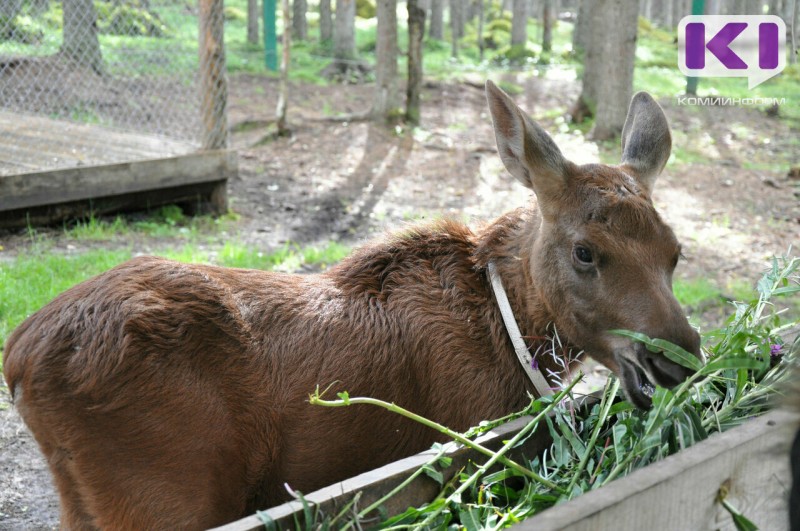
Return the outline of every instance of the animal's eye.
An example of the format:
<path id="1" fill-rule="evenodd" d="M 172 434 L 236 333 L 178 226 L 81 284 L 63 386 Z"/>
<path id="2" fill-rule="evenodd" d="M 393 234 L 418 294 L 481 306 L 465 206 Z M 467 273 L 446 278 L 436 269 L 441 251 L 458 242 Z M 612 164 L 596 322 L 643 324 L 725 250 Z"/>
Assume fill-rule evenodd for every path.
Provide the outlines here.
<path id="1" fill-rule="evenodd" d="M 580 245 L 576 245 L 573 250 L 573 255 L 575 259 L 579 264 L 583 265 L 587 265 L 593 263 L 593 258 L 592 253 L 589 249 L 584 246 Z"/>
<path id="2" fill-rule="evenodd" d="M 680 247 L 679 247 L 678 251 L 675 256 L 674 256 L 672 265 L 673 269 L 675 269 L 681 259 L 685 260 L 686 258 L 682 251 Z"/>

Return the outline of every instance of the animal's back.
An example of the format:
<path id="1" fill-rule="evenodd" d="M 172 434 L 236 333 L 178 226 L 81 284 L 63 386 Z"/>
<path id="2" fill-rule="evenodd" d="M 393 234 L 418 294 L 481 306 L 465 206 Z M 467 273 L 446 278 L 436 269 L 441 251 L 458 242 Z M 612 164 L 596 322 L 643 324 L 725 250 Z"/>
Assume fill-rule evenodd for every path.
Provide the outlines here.
<path id="1" fill-rule="evenodd" d="M 305 401 L 317 385 L 390 400 L 460 429 L 524 404 L 524 387 L 492 343 L 502 336 L 502 326 L 488 308 L 488 286 L 475 268 L 473 235 L 459 224 L 443 223 L 367 246 L 324 275 L 299 276 L 181 264 L 155 258 L 137 258 L 69 290 L 25 322 L 11 336 L 6 347 L 5 374 L 20 411 L 47 455 L 63 498 L 75 497 L 66 516 L 75 526 L 91 521 L 101 527 L 131 528 L 165 524 L 153 515 L 173 515 L 168 524 L 192 527 L 221 523 L 286 497 L 282 483 L 307 491 L 428 447 L 436 435 L 409 421 L 377 410 L 348 411 L 313 408 Z M 482 397 L 468 407 L 452 405 L 459 394 Z M 174 507 L 192 509 L 175 515 Z"/>
<path id="2" fill-rule="evenodd" d="M 176 515 L 175 525 L 197 527 L 227 506 L 229 511 L 242 511 L 244 490 L 237 492 L 213 486 L 230 484 L 246 472 L 235 457 L 239 452 L 235 417 L 231 415 L 235 391 L 225 384 L 243 364 L 249 330 L 226 286 L 209 277 L 203 268 L 146 257 L 138 258 L 68 290 L 23 323 L 7 340 L 3 370 L 17 407 L 45 453 L 63 498 L 71 503 L 62 509 L 62 524 L 69 528 L 151 528 L 151 515 L 169 514 L 170 508 L 192 506 L 197 512 Z M 193 478 L 186 478 L 186 470 L 192 470 Z"/>

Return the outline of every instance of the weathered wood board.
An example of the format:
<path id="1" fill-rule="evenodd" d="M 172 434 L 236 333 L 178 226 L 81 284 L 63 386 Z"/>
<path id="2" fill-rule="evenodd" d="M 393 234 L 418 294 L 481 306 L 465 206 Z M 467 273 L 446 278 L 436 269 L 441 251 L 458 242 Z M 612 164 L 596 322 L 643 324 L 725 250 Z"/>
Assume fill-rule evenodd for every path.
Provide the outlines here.
<path id="1" fill-rule="evenodd" d="M 395 462 L 309 494 L 305 498 L 308 502 L 317 506 L 326 514 L 335 516 L 356 494 L 361 493 L 358 506 L 363 508 L 378 500 L 404 481 L 436 454 L 430 450 Z M 410 507 L 419 506 L 433 499 L 440 491 L 439 484 L 422 474 L 384 505 L 389 514 L 398 514 Z M 477 441 L 485 447 L 496 450 L 528 423 L 532 417 L 521 417 L 481 436 Z M 262 512 L 280 529 L 294 529 L 295 516 L 303 523 L 303 506 L 298 502 L 289 502 Z M 540 429 L 508 455 L 518 459 L 521 455 L 532 456 L 539 454 L 549 445 L 551 440 L 546 429 Z M 442 473 L 447 481 L 456 471 L 481 454 L 449 442 L 447 455 L 453 459 L 451 466 Z M 247 531 L 265 529 L 264 520 L 254 515 L 217 528 L 214 531 Z M 484 462 L 487 458 L 482 457 L 479 462 Z"/>
<path id="2" fill-rule="evenodd" d="M 616 481 L 607 486 L 555 507 L 517 525 L 515 529 L 537 531 L 556 530 L 593 531 L 611 529 L 616 531 L 667 530 L 735 530 L 729 514 L 717 501 L 718 490 L 724 483 L 729 489 L 728 501 L 764 530 L 779 531 L 788 529 L 787 501 L 789 485 L 788 447 L 798 425 L 797 417 L 783 411 L 775 411 L 722 434 L 715 434 L 705 441 Z M 328 514 L 334 514 L 358 493 L 363 493 L 358 506 L 365 507 L 391 490 L 432 457 L 433 453 L 428 451 L 387 465 L 308 495 L 306 500 Z M 400 513 L 410 506 L 418 506 L 431 500 L 438 492 L 438 486 L 427 477 L 421 476 L 391 501 L 386 508 L 390 514 Z M 278 529 L 294 529 L 294 517 L 303 523 L 303 504 L 290 502 L 264 512 Z M 481 439 L 483 445 L 496 449 L 531 419 L 524 417 L 490 432 Z M 254 515 L 217 528 L 213 531 L 247 531 L 265 529 L 264 519 Z M 544 449 L 550 442 L 546 433 L 539 433 L 517 451 L 529 456 Z M 471 452 L 452 445 L 455 457 L 452 469 L 475 457 Z"/>
<path id="3" fill-rule="evenodd" d="M 107 214 L 120 211 L 141 210 L 175 202 L 223 214 L 227 209 L 227 181 L 238 173 L 237 154 L 226 150 L 198 151 L 196 145 L 163 138 L 117 131 L 91 125 L 73 123 L 40 117 L 0 112 L 0 228 L 54 223 L 70 218 Z"/>
<path id="4" fill-rule="evenodd" d="M 111 164 L 137 160 L 158 159 L 188 154 L 197 151 L 199 144 L 149 135 L 126 132 L 90 124 L 81 124 L 39 116 L 0 111 L 0 175 L 9 175 L 30 172 Z"/>
<path id="5" fill-rule="evenodd" d="M 727 501 L 762 530 L 780 531 L 789 529 L 787 500 L 791 481 L 789 467 L 789 446 L 798 426 L 797 417 L 784 411 L 774 411 L 722 434 L 716 434 L 698 444 L 578 498 L 552 508 L 514 527 L 519 530 L 542 531 L 550 530 L 591 531 L 610 529 L 617 531 L 662 530 L 735 530 L 731 516 L 716 499 L 723 484 L 728 488 Z"/>
<path id="6" fill-rule="evenodd" d="M 52 223 L 66 218 L 136 209 L 142 209 L 170 203 L 208 203 L 213 211 L 220 213 L 227 211 L 226 182 L 237 174 L 237 154 L 227 151 L 210 151 L 159 159 L 0 176 L 0 227 L 23 226 L 27 224 Z"/>

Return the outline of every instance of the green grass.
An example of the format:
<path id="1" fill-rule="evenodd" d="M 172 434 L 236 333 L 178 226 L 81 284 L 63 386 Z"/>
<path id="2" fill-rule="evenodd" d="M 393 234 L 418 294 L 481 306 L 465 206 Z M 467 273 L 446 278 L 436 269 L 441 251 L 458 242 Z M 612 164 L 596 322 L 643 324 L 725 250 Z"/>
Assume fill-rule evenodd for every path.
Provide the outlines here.
<path id="1" fill-rule="evenodd" d="M 111 218 L 92 215 L 85 219 L 80 219 L 63 226 L 64 236 L 69 240 L 102 242 L 100 241 L 131 241 L 144 236 L 160 239 L 178 239 L 188 241 L 197 241 L 204 238 L 211 241 L 223 236 L 234 227 L 239 215 L 231 212 L 218 218 L 206 215 L 194 216 L 186 216 L 178 205 L 167 205 L 151 212 L 143 220 L 122 216 Z M 29 228 L 31 235 L 35 238 L 36 228 Z"/>
<path id="2" fill-rule="evenodd" d="M 716 284 L 705 278 L 698 278 L 689 280 L 676 279 L 673 285 L 673 291 L 676 298 L 683 307 L 695 308 L 701 305 L 719 301 L 723 294 Z"/>

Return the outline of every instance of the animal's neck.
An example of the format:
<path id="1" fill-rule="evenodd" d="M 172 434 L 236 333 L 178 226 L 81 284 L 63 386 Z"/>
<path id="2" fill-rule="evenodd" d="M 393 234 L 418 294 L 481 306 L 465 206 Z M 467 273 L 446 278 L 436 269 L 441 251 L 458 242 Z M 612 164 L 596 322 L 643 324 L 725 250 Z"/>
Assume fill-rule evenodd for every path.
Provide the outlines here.
<path id="1" fill-rule="evenodd" d="M 521 332 L 528 345 L 532 345 L 531 352 L 538 353 L 536 359 L 542 368 L 558 373 L 563 372 L 563 366 L 554 360 L 551 354 L 554 334 L 552 313 L 547 308 L 531 276 L 531 256 L 541 223 L 540 214 L 533 208 L 521 208 L 501 216 L 479 234 L 476 260 L 480 268 L 485 268 L 489 261 L 494 261 L 505 286 L 508 298 Z M 562 356 L 569 351 L 570 345 L 567 337 L 559 337 L 564 351 L 557 350 L 555 355 Z"/>

